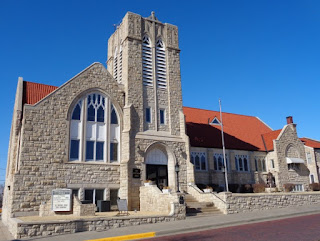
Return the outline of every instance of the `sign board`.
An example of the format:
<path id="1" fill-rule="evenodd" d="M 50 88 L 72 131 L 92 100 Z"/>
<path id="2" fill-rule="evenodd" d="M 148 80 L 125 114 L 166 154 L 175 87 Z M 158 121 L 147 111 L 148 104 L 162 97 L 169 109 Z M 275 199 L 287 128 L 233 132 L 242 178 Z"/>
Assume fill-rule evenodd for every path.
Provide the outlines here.
<path id="1" fill-rule="evenodd" d="M 129 215 L 128 211 L 127 200 L 125 199 L 117 199 L 117 204 L 119 212 L 118 212 L 117 216 L 121 215 L 121 214 L 125 215 Z"/>
<path id="2" fill-rule="evenodd" d="M 71 211 L 71 204 L 72 190 L 70 189 L 55 189 L 53 190 L 52 191 L 52 211 Z"/>
<path id="3" fill-rule="evenodd" d="M 123 211 L 128 211 L 127 202 L 127 200 L 125 199 L 117 199 L 117 203 L 118 209 L 120 212 Z"/>
<path id="4" fill-rule="evenodd" d="M 141 170 L 136 168 L 133 168 L 133 178 L 140 178 L 141 176 Z"/>

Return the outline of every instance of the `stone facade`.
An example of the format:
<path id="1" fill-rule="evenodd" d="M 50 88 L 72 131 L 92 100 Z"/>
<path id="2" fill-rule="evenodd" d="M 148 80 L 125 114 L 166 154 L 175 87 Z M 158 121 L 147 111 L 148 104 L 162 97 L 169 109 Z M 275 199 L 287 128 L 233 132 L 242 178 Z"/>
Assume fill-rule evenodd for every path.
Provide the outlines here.
<path id="1" fill-rule="evenodd" d="M 310 177 L 311 173 L 314 177 L 314 182 L 319 182 L 318 175 L 318 168 L 319 152 L 313 148 L 304 145 L 296 133 L 296 124 L 289 124 L 284 126 L 280 134 L 274 141 L 274 150 L 268 151 L 256 151 L 234 150 L 226 149 L 226 158 L 228 161 L 228 184 L 246 184 L 263 183 L 267 184 L 267 173 L 272 173 L 275 178 L 275 183 L 279 190 L 283 190 L 283 184 L 290 183 L 297 185 L 303 185 L 303 190 L 309 190 L 309 185 L 311 182 Z M 206 154 L 206 170 L 199 170 L 195 169 L 195 177 L 194 182 L 198 184 L 216 184 L 222 187 L 225 185 L 225 180 L 224 173 L 220 170 L 214 170 L 214 155 L 218 154 L 222 155 L 222 149 L 214 148 L 191 147 L 189 152 L 200 152 Z M 236 165 L 235 156 L 244 156 L 248 158 L 249 171 L 237 171 Z M 293 158 L 299 158 L 305 162 L 301 164 L 295 169 L 290 169 L 287 163 L 286 157 Z M 263 159 L 265 162 L 265 171 L 257 170 L 256 163 L 256 159 Z M 310 153 L 310 157 L 309 161 L 307 160 L 306 153 Z"/>
<path id="2" fill-rule="evenodd" d="M 27 103 L 24 99 L 26 89 L 22 77 L 18 81 L 10 137 L 2 219 L 9 225 L 18 238 L 91 230 L 104 230 L 115 227 L 167 221 L 185 218 L 185 206 L 179 203 L 178 186 L 181 192 L 188 192 L 201 202 L 212 202 L 226 214 L 235 212 L 239 209 L 244 210 L 290 205 L 297 201 L 306 204 L 315 202 L 316 194 L 302 194 L 297 196 L 286 194 L 280 197 L 272 194 L 260 197 L 254 195 L 245 201 L 242 197 L 228 193 L 203 194 L 193 183 L 225 185 L 224 173 L 216 168 L 214 162 L 214 155 L 222 155 L 222 149 L 199 146 L 190 146 L 189 138 L 186 134 L 186 124 L 182 106 L 182 99 L 180 65 L 180 54 L 177 26 L 160 22 L 153 13 L 148 19 L 129 11 L 108 41 L 107 70 L 101 63 L 94 63 L 61 86 L 34 103 Z M 304 190 L 308 190 L 311 174 L 319 181 L 318 168 L 320 160 L 320 151 L 304 145 L 298 137 L 295 124 L 289 123 L 273 141 L 273 150 L 253 149 L 226 149 L 228 184 L 242 184 L 265 183 L 268 171 L 274 175 L 277 186 L 281 191 L 284 183 L 291 183 L 304 186 Z M 164 211 L 170 213 L 170 216 L 130 219 L 100 219 L 66 222 L 38 224 L 19 223 L 15 218 L 21 216 L 44 215 L 53 215 L 49 206 L 52 189 L 69 188 L 77 191 L 79 199 L 83 201 L 86 197 L 86 191 L 93 190 L 93 196 L 97 190 L 104 192 L 99 198 L 105 200 L 118 197 L 127 200 L 129 210 Z M 98 124 L 93 129 L 89 117 L 89 103 L 86 98 L 92 94 L 102 95 L 106 101 L 104 113 L 110 111 L 103 121 L 102 130 Z M 78 141 L 78 154 L 83 158 L 71 159 L 73 111 L 81 99 L 83 102 L 80 123 L 77 127 L 82 136 Z M 98 143 L 101 133 L 106 136 L 107 141 L 102 144 L 105 152 L 103 160 L 86 158 L 89 141 Z M 111 159 L 113 149 L 104 143 L 111 144 L 111 136 L 115 136 L 111 128 L 111 106 L 115 110 L 119 132 L 115 143 L 117 156 L 116 160 Z M 158 168 L 151 174 L 160 175 L 160 170 L 166 170 L 158 187 L 144 187 L 150 166 Z M 150 41 L 149 65 L 150 77 L 148 84 L 144 82 L 145 75 L 143 40 L 147 35 Z M 76 201 L 75 215 L 91 215 L 93 206 L 85 206 Z M 157 43 L 160 39 L 163 43 L 165 66 L 157 66 Z M 197 167 L 191 162 L 194 152 L 201 153 L 206 157 L 204 166 Z M 288 169 L 287 158 L 297 158 L 303 160 L 298 169 Z M 165 84 L 160 86 L 157 72 L 161 67 L 165 77 Z M 165 184 L 173 190 L 173 194 L 163 194 L 160 190 Z M 263 170 L 257 170 L 257 157 L 265 161 Z M 239 168 L 238 157 L 246 158 L 246 167 Z M 98 133 L 96 139 L 92 141 L 86 133 Z M 150 120 L 147 120 L 147 108 L 150 108 Z M 305 156 L 310 153 L 311 161 Z M 268 204 L 262 204 L 266 198 Z M 158 175 L 156 180 L 160 182 Z"/>
<path id="3" fill-rule="evenodd" d="M 159 147 L 167 157 L 168 185 L 175 191 L 177 187 L 177 180 L 174 168 L 176 164 L 180 165 L 179 181 L 181 190 L 186 190 L 187 175 L 193 178 L 193 166 L 188 164 L 188 155 L 189 149 L 188 138 L 185 133 L 185 127 L 182 109 L 182 101 L 178 36 L 177 27 L 169 24 L 164 24 L 157 20 L 154 15 L 148 18 L 144 18 L 139 15 L 128 12 L 119 26 L 108 42 L 108 57 L 107 62 L 108 70 L 99 63 L 94 63 L 34 105 L 23 104 L 23 78 L 19 79 L 14 110 L 8 156 L 8 164 L 4 202 L 3 219 L 14 217 L 39 214 L 40 203 L 49 202 L 51 198 L 51 190 L 59 188 L 67 188 L 78 190 L 79 198 L 83 201 L 86 189 L 103 190 L 103 200 L 110 200 L 111 190 L 118 190 L 118 196 L 123 199 L 127 199 L 129 210 L 140 210 L 140 188 L 146 179 L 146 171 L 148 152 Z M 107 98 L 116 110 L 118 116 L 120 129 L 119 144 L 119 162 L 77 161 L 70 161 L 71 116 L 73 109 L 80 99 L 91 93 L 100 93 Z M 147 34 L 150 38 L 154 52 L 156 39 L 161 38 L 164 43 L 167 67 L 166 76 L 166 88 L 159 89 L 154 75 L 153 85 L 149 87 L 143 85 L 142 69 L 142 38 Z M 116 77 L 114 65 L 116 50 L 122 50 L 121 79 Z M 152 107 L 152 119 L 151 124 L 145 122 L 145 110 L 148 106 Z M 165 124 L 160 124 L 159 109 L 165 109 Z M 138 169 L 142 172 L 139 178 L 133 178 L 133 169 Z M 155 54 L 152 61 L 155 63 Z"/>
<path id="4" fill-rule="evenodd" d="M 301 184 L 304 186 L 304 190 L 308 190 L 309 180 L 309 175 L 310 171 L 307 166 L 306 156 L 305 152 L 305 148 L 301 140 L 298 138 L 295 124 L 287 124 L 282 130 L 278 138 L 274 142 L 274 152 L 269 155 L 273 155 L 273 159 L 275 163 L 275 168 L 271 172 L 274 176 L 276 180 L 277 186 L 282 190 L 284 184 L 289 183 L 297 184 Z M 295 169 L 289 169 L 286 158 L 299 158 L 305 161 L 303 164 L 299 164 L 299 167 Z"/>
<path id="5" fill-rule="evenodd" d="M 226 198 L 227 206 L 227 212 L 228 214 L 244 212 L 259 210 L 263 210 L 276 208 L 293 207 L 316 204 L 320 203 L 320 194 L 317 192 L 309 192 L 307 193 L 287 193 L 257 194 L 227 194 Z"/>

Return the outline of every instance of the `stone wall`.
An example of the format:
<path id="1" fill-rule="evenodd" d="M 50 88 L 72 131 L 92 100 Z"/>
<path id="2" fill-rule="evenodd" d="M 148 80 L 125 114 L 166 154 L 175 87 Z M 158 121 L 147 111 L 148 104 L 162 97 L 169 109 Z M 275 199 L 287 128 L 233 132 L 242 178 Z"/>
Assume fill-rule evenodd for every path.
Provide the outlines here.
<path id="1" fill-rule="evenodd" d="M 294 207 L 299 206 L 310 205 L 320 203 L 320 192 L 287 193 L 267 193 L 239 194 L 223 192 L 221 193 L 204 193 L 193 184 L 188 184 L 188 193 L 192 195 L 197 201 L 202 202 L 213 202 L 215 206 L 219 209 L 225 214 L 231 214 L 236 213 L 262 210 L 289 207 Z"/>
<path id="2" fill-rule="evenodd" d="M 21 130 L 20 158 L 18 160 L 19 169 L 14 172 L 14 182 L 11 187 L 12 191 L 12 200 L 10 200 L 13 209 L 9 213 L 30 212 L 39 211 L 39 207 L 41 203 L 50 200 L 52 189 L 74 186 L 96 188 L 108 188 L 111 186 L 119 186 L 120 180 L 120 163 L 82 162 L 73 162 L 69 161 L 69 116 L 74 103 L 89 91 L 100 91 L 109 97 L 116 108 L 122 123 L 122 116 L 123 98 L 122 91 L 104 67 L 97 63 L 92 65 L 66 83 L 58 89 L 33 106 L 27 105 L 24 106 L 23 123 Z M 10 207 L 10 205 L 6 205 L 5 209 Z"/>
<path id="3" fill-rule="evenodd" d="M 126 217 L 102 218 L 87 219 L 63 221 L 37 222 L 22 222 L 17 219 L 11 219 L 9 230 L 13 235 L 17 239 L 35 237 L 41 237 L 74 233 L 78 232 L 91 231 L 105 231 L 110 229 L 123 227 L 134 226 L 145 224 L 165 222 L 173 221 L 179 219 L 175 216 L 151 216 L 147 217 L 138 217 L 134 218 Z"/>
<path id="4" fill-rule="evenodd" d="M 172 203 L 179 203 L 179 195 L 176 194 L 178 193 L 164 193 L 155 185 L 152 185 L 148 186 L 141 186 L 140 189 L 140 210 L 143 211 L 150 211 L 165 212 L 169 213 L 172 212 Z"/>
<path id="5" fill-rule="evenodd" d="M 79 201 L 78 197 L 74 196 L 73 197 L 72 206 L 72 210 L 69 212 L 56 212 L 52 211 L 52 206 L 51 201 L 40 205 L 39 212 L 39 216 L 63 216 L 67 215 L 78 216 L 94 216 L 96 207 L 95 204 L 83 204 Z"/>
<path id="6" fill-rule="evenodd" d="M 227 208 L 227 213 L 229 214 L 236 213 L 253 211 L 258 210 L 272 209 L 277 208 L 292 207 L 316 204 L 320 203 L 320 192 L 306 192 L 302 193 L 272 193 L 266 194 L 262 193 L 256 194 L 236 194 L 232 193 L 226 194 Z"/>
<path id="7" fill-rule="evenodd" d="M 224 192 L 218 193 L 205 193 L 199 189 L 196 185 L 192 184 L 189 184 L 188 187 L 188 193 L 192 195 L 198 202 L 211 202 L 221 211 L 225 214 L 227 214 L 227 207 L 226 194 L 229 194 Z"/>

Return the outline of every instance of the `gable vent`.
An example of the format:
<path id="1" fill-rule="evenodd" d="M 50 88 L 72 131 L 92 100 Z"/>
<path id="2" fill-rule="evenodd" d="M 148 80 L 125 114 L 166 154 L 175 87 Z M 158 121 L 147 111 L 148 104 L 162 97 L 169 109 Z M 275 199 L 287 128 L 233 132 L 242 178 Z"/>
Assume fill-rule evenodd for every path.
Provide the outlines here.
<path id="1" fill-rule="evenodd" d="M 152 61 L 152 55 L 151 42 L 148 36 L 146 36 L 143 38 L 142 47 L 142 58 L 143 76 L 143 84 L 147 86 L 153 86 L 153 80 Z"/>
<path id="2" fill-rule="evenodd" d="M 161 39 L 160 38 L 157 42 L 156 47 L 156 72 L 157 84 L 159 88 L 166 88 L 167 85 L 166 80 L 166 58 L 164 45 Z"/>

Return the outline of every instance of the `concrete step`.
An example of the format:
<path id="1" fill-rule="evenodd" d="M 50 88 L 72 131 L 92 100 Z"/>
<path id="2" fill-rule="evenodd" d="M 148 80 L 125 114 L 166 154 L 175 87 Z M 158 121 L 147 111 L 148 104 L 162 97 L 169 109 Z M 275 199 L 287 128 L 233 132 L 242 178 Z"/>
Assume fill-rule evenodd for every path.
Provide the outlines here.
<path id="1" fill-rule="evenodd" d="M 209 216 L 220 215 L 223 213 L 217 208 L 216 208 L 212 202 L 198 202 L 194 197 L 189 194 L 187 194 L 186 196 L 185 194 L 186 210 L 187 216 L 192 217 L 205 216 Z"/>

